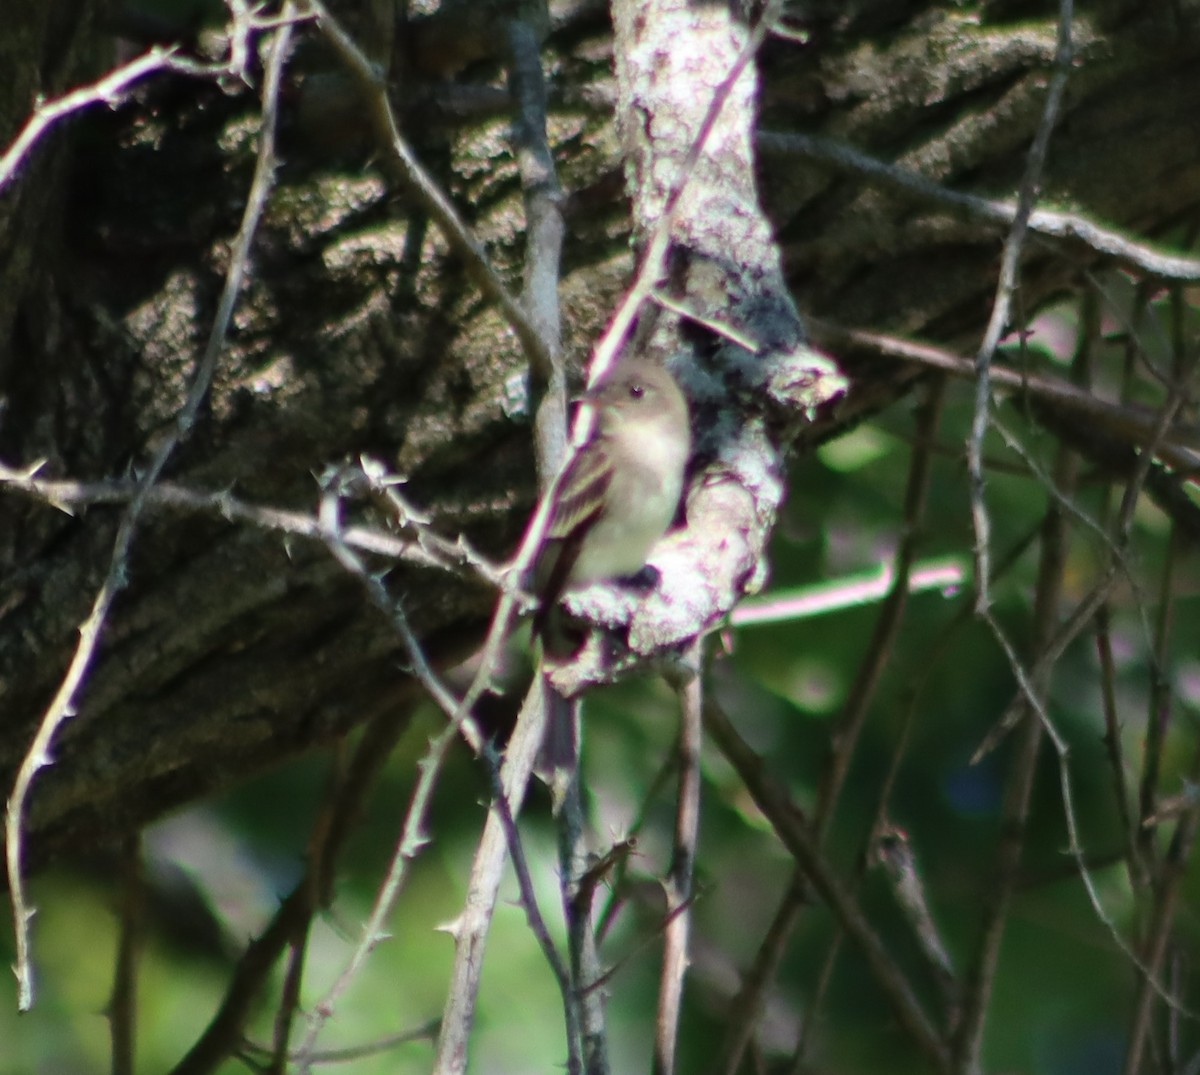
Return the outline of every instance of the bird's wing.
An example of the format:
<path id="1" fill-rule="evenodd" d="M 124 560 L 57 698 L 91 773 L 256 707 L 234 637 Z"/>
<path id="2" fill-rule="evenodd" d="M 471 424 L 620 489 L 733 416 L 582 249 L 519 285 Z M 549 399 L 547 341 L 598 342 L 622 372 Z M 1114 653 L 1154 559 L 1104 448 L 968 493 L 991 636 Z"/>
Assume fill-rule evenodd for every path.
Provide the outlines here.
<path id="1" fill-rule="evenodd" d="M 612 463 L 602 441 L 593 441 L 576 454 L 559 484 L 555 499 L 555 504 L 547 532 L 548 540 L 564 540 L 595 517 L 603 508 L 608 488 L 613 478 Z"/>
<path id="2" fill-rule="evenodd" d="M 593 440 L 576 454 L 553 491 L 555 502 L 544 541 L 532 572 L 532 587 L 542 603 L 534 617 L 534 632 L 544 637 L 548 617 L 564 588 L 582 548 L 582 541 L 571 540 L 581 529 L 591 524 L 603 509 L 607 490 L 612 479 L 612 465 L 601 440 Z"/>

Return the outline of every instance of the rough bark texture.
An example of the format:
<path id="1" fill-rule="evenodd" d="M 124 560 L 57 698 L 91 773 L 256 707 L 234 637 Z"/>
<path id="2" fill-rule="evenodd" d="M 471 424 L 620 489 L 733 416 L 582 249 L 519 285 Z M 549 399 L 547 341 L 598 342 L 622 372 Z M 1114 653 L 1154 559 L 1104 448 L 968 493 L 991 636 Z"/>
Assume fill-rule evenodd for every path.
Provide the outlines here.
<path id="1" fill-rule="evenodd" d="M 461 532 L 498 557 L 510 550 L 535 495 L 529 423 L 512 396 L 525 362 L 507 325 L 479 299 L 434 226 L 374 168 L 350 92 L 327 53 L 309 43 L 295 60 L 279 184 L 255 250 L 252 277 L 204 419 L 173 463 L 171 479 L 301 511 L 316 504 L 314 470 L 368 452 L 410 477 L 407 492 L 450 537 Z M 97 479 L 123 474 L 171 421 L 207 332 L 251 171 L 258 100 L 241 89 L 164 77 L 113 111 L 94 110 L 51 133 L 0 201 L 0 459 L 13 466 L 46 459 L 45 474 Z M 75 716 L 35 788 L 30 819 L 34 859 L 106 838 L 271 763 L 321 743 L 383 707 L 404 705 L 414 689 L 398 675 L 398 642 L 355 584 L 321 549 L 200 515 L 158 515 L 137 537 L 130 578 Z M 761 127 L 827 134 L 960 189 L 1010 197 L 1038 118 L 1054 46 L 1054 24 L 1025 4 L 946 5 L 879 1 L 806 7 L 807 45 L 772 39 L 762 55 Z M 979 331 L 991 298 L 1001 231 L 796 157 L 763 157 L 757 186 L 783 248 L 785 280 L 803 313 L 958 343 Z M 1044 198 L 1140 233 L 1167 235 L 1193 212 L 1200 189 L 1200 7 L 1114 2 L 1085 6 L 1076 23 L 1078 61 L 1044 185 Z M 578 3 L 557 12 L 544 46 L 552 88 L 552 132 L 570 222 L 562 289 L 566 355 L 578 364 L 602 329 L 632 267 L 629 238 L 652 222 L 629 220 L 620 181 L 657 182 L 637 143 L 637 116 L 616 134 L 611 28 L 603 4 Z M 446 5 L 396 35 L 397 98 L 418 151 L 470 219 L 502 274 L 518 289 L 523 220 L 503 101 L 484 8 Z M 117 508 L 95 508 L 75 518 L 5 493 L 0 501 L 0 778 L 6 785 L 62 672 L 109 555 Z M 7 144 L 34 101 L 105 71 L 115 53 L 95 6 L 79 0 L 69 20 L 58 5 L 25 4 L 0 27 L 0 135 Z M 704 235 L 671 268 L 690 301 L 709 290 L 708 316 L 761 326 L 764 296 L 786 331 L 767 343 L 785 351 L 798 343 L 766 231 L 737 206 L 754 199 L 740 143 L 723 180 L 731 200 L 723 266 Z M 488 588 L 439 573 L 400 567 L 389 580 L 433 654 L 444 659 L 470 651 L 492 602 Z M 856 364 L 850 397 L 819 415 L 799 438 L 807 443 L 902 392 L 911 374 Z M 1071 279 L 1089 255 L 1036 244 L 1028 255 L 1021 299 L 1031 307 Z M 667 353 L 698 342 L 672 321 L 671 338 L 647 336 L 646 347 Z M 757 571 L 758 546 L 730 575 Z"/>

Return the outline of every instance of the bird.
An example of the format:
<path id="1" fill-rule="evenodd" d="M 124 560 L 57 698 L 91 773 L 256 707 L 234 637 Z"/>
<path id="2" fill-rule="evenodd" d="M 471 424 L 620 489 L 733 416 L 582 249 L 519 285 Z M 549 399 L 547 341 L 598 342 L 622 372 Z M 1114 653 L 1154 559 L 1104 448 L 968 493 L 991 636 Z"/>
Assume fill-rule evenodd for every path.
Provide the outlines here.
<path id="1" fill-rule="evenodd" d="M 672 374 L 665 367 L 638 358 L 619 363 L 582 398 L 596 410 L 592 434 L 571 458 L 549 492 L 552 502 L 547 532 L 532 571 L 532 591 L 540 601 L 534 620 L 534 631 L 544 637 L 551 612 L 565 590 L 598 581 L 622 579 L 645 584 L 658 576 L 645 571 L 648 556 L 677 516 L 691 444 L 688 402 Z"/>

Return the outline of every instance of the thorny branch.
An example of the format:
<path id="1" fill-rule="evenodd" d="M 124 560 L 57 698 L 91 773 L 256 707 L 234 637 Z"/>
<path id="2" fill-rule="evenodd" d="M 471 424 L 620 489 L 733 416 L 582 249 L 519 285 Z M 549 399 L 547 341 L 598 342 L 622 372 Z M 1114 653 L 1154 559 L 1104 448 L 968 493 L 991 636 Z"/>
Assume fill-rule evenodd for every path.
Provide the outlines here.
<path id="1" fill-rule="evenodd" d="M 94 104 L 103 103 L 113 108 L 133 84 L 153 73 L 164 71 L 207 77 L 215 77 L 233 73 L 232 65 L 225 64 L 202 65 L 180 58 L 174 48 L 154 47 L 144 54 L 113 70 L 92 84 L 81 87 L 53 100 L 39 102 L 25 125 L 0 159 L 0 193 L 15 178 L 21 165 L 36 144 L 54 125 Z"/>
<path id="2" fill-rule="evenodd" d="M 468 708 L 445 687 L 431 669 L 401 607 L 387 591 L 381 577 L 369 571 L 363 560 L 338 540 L 342 493 L 342 474 L 335 473 L 327 480 L 320 510 L 330 552 L 353 575 L 359 578 L 374 606 L 387 615 L 404 646 L 416 678 L 448 718 L 446 726 L 431 742 L 425 758 L 417 765 L 419 773 L 387 874 L 377 892 L 375 901 L 356 947 L 342 972 L 310 1013 L 306 1033 L 297 1055 L 299 1070 L 304 1073 L 311 1071 L 316 1041 L 325 1022 L 332 1016 L 337 1002 L 355 979 L 369 955 L 385 936 L 385 924 L 392 912 L 406 878 L 408 865 L 428 842 L 424 831 L 432 794 L 451 746 L 460 734 L 478 754 L 483 748 L 483 738 Z"/>
<path id="3" fill-rule="evenodd" d="M 452 540 L 438 533 L 419 510 L 407 503 L 394 486 L 395 478 L 388 478 L 379 494 L 387 499 L 403 529 L 415 535 L 411 540 L 381 529 L 362 525 L 348 526 L 338 534 L 343 544 L 357 551 L 465 577 L 475 575 L 500 591 L 511 588 L 508 574 L 476 550 L 462 536 Z M 328 537 L 319 518 L 302 512 L 250 503 L 227 490 L 208 492 L 165 481 L 148 489 L 143 498 L 144 509 L 201 514 L 294 538 L 323 543 Z M 19 470 L 0 464 L 0 486 L 34 498 L 51 507 L 73 514 L 76 509 L 92 505 L 129 503 L 138 493 L 137 482 L 117 479 L 97 483 L 37 478 L 38 465 Z M 370 459 L 361 461 L 364 474 L 380 470 Z"/>
<path id="4" fill-rule="evenodd" d="M 107 575 L 80 630 L 80 640 L 56 695 L 43 715 L 32 743 L 20 766 L 7 805 L 5 822 L 6 862 L 17 947 L 18 1007 L 24 1011 L 33 1005 L 33 988 L 29 925 L 34 910 L 26 904 L 21 866 L 24 816 L 27 797 L 37 773 L 51 762 L 50 748 L 60 728 L 74 715 L 77 694 L 94 657 L 102 629 L 115 598 L 126 585 L 128 559 L 149 491 L 157 482 L 176 447 L 188 437 L 211 384 L 247 268 L 250 248 L 272 185 L 280 83 L 292 36 L 292 24 L 287 20 L 272 36 L 262 95 L 263 103 L 258 156 L 242 222 L 233 244 L 225 281 L 210 336 L 173 429 L 163 438 L 148 465 L 118 527 Z M 285 17 L 295 13 L 290 0 L 284 6 Z"/>
<path id="5" fill-rule="evenodd" d="M 561 360 L 561 319 L 558 297 L 559 269 L 564 232 L 560 192 L 546 129 L 545 87 L 535 34 L 524 20 L 513 18 L 504 26 L 508 79 L 515 106 L 514 129 L 527 221 L 524 302 L 539 346 L 526 348 L 530 361 L 530 383 L 536 397 L 535 454 L 542 499 L 514 561 L 515 576 L 522 579 L 536 556 L 549 522 L 554 479 L 566 466 L 566 382 Z M 467 903 L 455 927 L 455 958 L 438 1041 L 436 1067 L 439 1072 L 462 1070 L 466 1063 L 467 1045 L 482 969 L 483 956 L 506 853 L 514 848 L 515 825 L 533 765 L 553 712 L 576 721 L 578 703 L 555 705 L 548 686 L 535 675 L 495 782 L 497 787 L 472 864 Z M 582 1070 L 582 1045 L 588 1013 L 584 1010 L 570 969 L 579 966 L 579 952 L 574 945 L 562 985 L 570 1071 Z M 502 600 L 496 609 L 471 691 L 481 688 L 491 677 L 512 616 Z M 581 810 L 577 795 L 562 811 L 563 832 L 582 832 Z M 568 870 L 560 880 L 565 889 L 572 879 Z M 557 977 L 560 967 L 551 961 Z"/>

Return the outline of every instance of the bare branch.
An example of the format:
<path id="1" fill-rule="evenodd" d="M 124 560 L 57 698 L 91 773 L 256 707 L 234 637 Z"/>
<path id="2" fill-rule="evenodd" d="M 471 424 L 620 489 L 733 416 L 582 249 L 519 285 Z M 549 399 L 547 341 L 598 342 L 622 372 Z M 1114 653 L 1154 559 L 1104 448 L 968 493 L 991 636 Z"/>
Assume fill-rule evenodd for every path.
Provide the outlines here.
<path id="1" fill-rule="evenodd" d="M 416 540 L 407 540 L 389 532 L 366 526 L 348 526 L 338 534 L 341 542 L 358 551 L 462 576 L 475 575 L 498 589 L 511 589 L 510 576 L 460 537 L 453 541 L 439 534 L 389 485 L 386 477 L 376 481 L 364 470 L 369 486 L 391 502 L 401 526 L 416 533 Z M 309 541 L 325 543 L 328 538 L 319 519 L 304 513 L 247 502 L 227 490 L 209 492 L 163 481 L 150 488 L 142 498 L 145 511 L 157 509 L 202 514 Z M 138 482 L 118 479 L 96 483 L 37 478 L 37 467 L 17 470 L 0 463 L 0 488 L 22 493 L 69 514 L 75 509 L 92 505 L 129 503 L 138 493 Z"/>
<path id="2" fill-rule="evenodd" d="M 586 819 L 579 773 L 581 699 L 565 701 L 552 696 L 553 687 L 545 685 L 548 702 L 546 742 L 555 742 L 561 730 L 550 726 L 549 722 L 559 720 L 571 725 L 567 750 L 569 757 L 554 760 L 566 766 L 566 779 L 561 786 L 552 785 L 552 795 L 562 794 L 558 810 L 558 850 L 561 896 L 567 930 L 571 978 L 571 989 L 568 1001 L 580 1033 L 578 1046 L 580 1070 L 590 1075 L 605 1075 L 609 1072 L 604 991 L 592 986 L 602 976 L 592 919 L 592 902 L 583 892 L 591 869 L 585 836 Z"/>
<path id="3" fill-rule="evenodd" d="M 760 131 L 756 137 L 760 151 L 767 155 L 804 156 L 904 192 L 926 201 L 958 210 L 971 217 L 1009 227 L 1015 223 L 1019 210 L 1017 204 L 952 190 L 919 174 L 864 153 L 847 144 L 816 135 Z M 1155 279 L 1188 282 L 1200 281 L 1200 260 L 1159 250 L 1147 244 L 1136 242 L 1083 216 L 1035 207 L 1029 214 L 1027 224 L 1029 231 L 1043 238 L 1079 243 L 1096 254 L 1116 264 Z"/>
<path id="4" fill-rule="evenodd" d="M 507 848 L 507 840 L 498 807 L 494 806 L 489 814 L 475 855 L 464 908 L 451 929 L 456 942 L 456 957 L 447 996 L 434 1070 L 439 1075 L 462 1072 L 466 1069 L 468 1039 L 488 929 L 500 882 Z M 508 812 L 517 817 L 543 739 L 545 724 L 544 685 L 535 678 L 518 717 L 516 727 L 507 747 L 501 773 L 501 780 Z"/>
<path id="5" fill-rule="evenodd" d="M 171 69 L 182 70 L 175 62 L 176 49 L 156 47 L 126 64 L 113 70 L 96 82 L 70 92 L 52 101 L 40 102 L 16 138 L 0 159 L 0 192 L 14 179 L 22 161 L 42 135 L 57 122 L 93 104 L 104 103 L 111 107 L 115 106 L 124 92 L 137 81 L 155 72 Z"/>
<path id="6" fill-rule="evenodd" d="M 885 566 L 885 588 L 879 596 L 887 596 L 854 682 L 853 692 L 836 721 L 830 744 L 830 758 L 819 788 L 816 822 L 819 840 L 828 832 L 864 719 L 875 696 L 885 664 L 890 658 L 909 595 L 919 587 L 915 557 L 927 499 L 936 431 L 940 421 L 945 384 L 941 377 L 929 389 L 919 418 L 916 444 L 911 459 L 900 543 L 893 563 Z M 727 1035 L 724 1070 L 732 1075 L 739 1065 L 789 935 L 808 891 L 802 871 L 797 867 L 733 1006 L 734 1017 Z M 832 940 L 821 977 L 822 984 L 830 975 L 840 947 L 840 933 Z M 808 1029 L 814 1024 L 812 1018 L 806 1018 L 796 1051 L 796 1065 L 804 1054 Z M 948 575 L 961 581 L 962 569 L 955 564 L 942 573 Z M 903 739 L 892 770 L 898 767 Z M 818 984 L 817 998 L 823 995 L 824 985 Z M 934 574 L 926 567 L 923 574 Z"/>
<path id="7" fill-rule="evenodd" d="M 423 168 L 400 131 L 388 96 L 386 79 L 341 25 L 319 0 L 299 0 L 304 6 L 302 10 L 314 16 L 323 35 L 355 79 L 364 98 L 376 138 L 393 173 L 411 189 L 437 223 L 455 251 L 460 255 L 474 282 L 488 298 L 497 303 L 526 353 L 545 368 L 550 362 L 544 341 L 520 304 L 510 293 L 491 265 L 481 244 L 471 232 L 445 194 Z"/>
<path id="8" fill-rule="evenodd" d="M 331 872 L 350 832 L 359 819 L 363 803 L 407 723 L 404 716 L 389 710 L 370 722 L 343 774 L 330 786 L 327 806 L 319 812 L 310 838 L 305 874 L 282 902 L 269 924 L 241 955 L 220 1006 L 207 1027 L 170 1075 L 211 1075 L 227 1057 L 237 1052 L 243 1042 L 244 1028 L 281 953 L 308 929 L 313 913 L 327 897 Z"/>
<path id="9" fill-rule="evenodd" d="M 1132 404 L 1113 403 L 1061 379 L 993 364 L 989 371 L 993 385 L 1044 403 L 1094 427 L 1101 435 L 1122 444 L 1139 447 L 1153 441 L 1154 456 L 1184 475 L 1200 473 L 1200 437 L 1194 428 L 1183 423 L 1170 423 L 1160 437 L 1152 437 L 1159 415 L 1155 410 Z M 823 345 L 836 349 L 858 349 L 944 371 L 958 377 L 971 377 L 975 374 L 970 360 L 940 348 L 883 334 L 843 328 L 822 322 L 809 322 L 814 335 Z"/>
<path id="10" fill-rule="evenodd" d="M 118 527 L 108 571 L 85 622 L 80 627 L 80 640 L 56 695 L 40 721 L 35 737 L 19 768 L 8 802 L 5 821 L 6 859 L 16 938 L 19 1009 L 27 1011 L 33 1002 L 29 925 L 33 910 L 26 905 L 21 867 L 24 813 L 29 792 L 37 773 L 51 762 L 50 748 L 59 730 L 76 712 L 76 697 L 94 657 L 101 632 L 115 598 L 127 583 L 127 562 L 149 490 L 154 486 L 176 447 L 189 435 L 202 403 L 209 390 L 247 268 L 250 248 L 272 185 L 280 82 L 293 31 L 290 21 L 274 32 L 263 90 L 263 106 L 257 161 L 242 222 L 232 247 L 225 281 L 209 339 L 173 429 L 163 438 L 144 473 Z M 283 7 L 286 15 L 295 9 L 290 0 Z"/>
<path id="11" fill-rule="evenodd" d="M 704 726 L 735 769 L 758 807 L 768 819 L 780 839 L 797 861 L 815 890 L 827 904 L 852 942 L 859 947 L 876 981 L 888 999 L 899 1021 L 917 1047 L 939 1072 L 947 1073 L 951 1070 L 949 1052 L 915 996 L 910 985 L 855 901 L 825 861 L 808 823 L 784 791 L 766 773 L 762 761 L 749 747 L 710 697 L 704 704 Z"/>
<path id="12" fill-rule="evenodd" d="M 330 1065 L 373 1057 L 402 1045 L 435 1038 L 440 1024 L 440 1020 L 434 1019 L 412 1029 L 387 1036 L 378 1040 L 344 1048 L 323 1050 L 312 1054 L 312 1063 L 322 1065 Z M 269 1051 L 261 1045 L 247 1042 L 242 1054 L 256 1060 L 269 1055 Z M 296 1059 L 298 1054 L 291 1054 L 287 1059 Z"/>
<path id="13" fill-rule="evenodd" d="M 504 827 L 509 855 L 512 860 L 527 921 L 554 975 L 563 999 L 568 1049 L 568 1072 L 577 1075 L 583 1071 L 581 1052 L 581 1024 L 579 1004 L 573 995 L 574 989 L 571 972 L 563 961 L 551 937 L 537 902 L 536 894 L 516 822 L 509 808 L 500 777 L 502 762 L 490 746 L 486 746 L 483 753 L 493 784 L 493 799 Z"/>
<path id="14" fill-rule="evenodd" d="M 1073 8 L 1072 0 L 1061 0 L 1058 37 L 1055 65 L 1038 130 L 1030 150 L 1025 172 L 1018 194 L 1017 211 L 1004 246 L 995 298 L 990 318 L 975 358 L 975 387 L 973 419 L 967 445 L 967 467 L 971 498 L 971 512 L 975 541 L 976 611 L 982 616 L 991 605 L 987 587 L 990 574 L 990 522 L 985 499 L 983 457 L 983 442 L 988 426 L 992 403 L 991 366 L 997 345 L 1007 328 L 1021 254 L 1049 143 L 1069 75 L 1072 55 L 1071 37 Z"/>
<path id="15" fill-rule="evenodd" d="M 697 851 L 700 803 L 700 767 L 702 712 L 704 696 L 704 677 L 697 673 L 679 688 L 680 716 L 678 749 L 679 757 L 679 780 L 676 805 L 675 836 L 671 866 L 664 883 L 669 921 L 665 932 L 657 1014 L 653 1071 L 658 1075 L 671 1075 L 676 1069 L 676 1050 L 685 973 L 688 965 L 688 941 L 690 930 L 690 914 L 686 909 L 692 900 L 694 867 Z M 700 667 L 702 642 L 697 641 L 692 647 L 691 662 Z"/>

